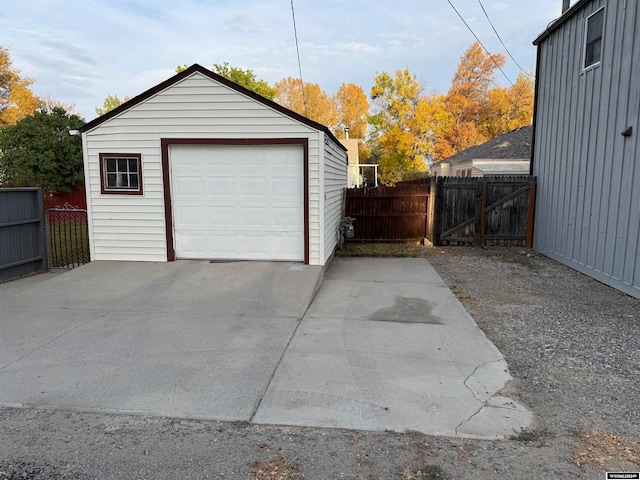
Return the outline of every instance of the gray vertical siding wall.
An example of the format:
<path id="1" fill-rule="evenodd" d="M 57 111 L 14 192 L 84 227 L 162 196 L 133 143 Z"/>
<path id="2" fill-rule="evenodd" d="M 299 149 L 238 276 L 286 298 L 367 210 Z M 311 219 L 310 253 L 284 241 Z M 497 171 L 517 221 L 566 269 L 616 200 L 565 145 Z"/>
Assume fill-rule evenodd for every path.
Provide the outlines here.
<path id="1" fill-rule="evenodd" d="M 48 269 L 48 259 L 45 222 L 43 210 L 43 200 L 41 188 L 18 188 L 16 189 L 0 189 L 0 282 L 28 275 Z"/>
<path id="2" fill-rule="evenodd" d="M 638 0 L 593 0 L 583 4 L 568 20 L 539 43 L 533 174 L 538 177 L 534 247 L 537 251 L 640 299 L 640 29 Z M 586 17 L 605 5 L 605 24 L 600 65 L 586 70 L 582 69 Z M 633 134 L 626 138 L 620 134 L 628 125 L 633 127 Z"/>

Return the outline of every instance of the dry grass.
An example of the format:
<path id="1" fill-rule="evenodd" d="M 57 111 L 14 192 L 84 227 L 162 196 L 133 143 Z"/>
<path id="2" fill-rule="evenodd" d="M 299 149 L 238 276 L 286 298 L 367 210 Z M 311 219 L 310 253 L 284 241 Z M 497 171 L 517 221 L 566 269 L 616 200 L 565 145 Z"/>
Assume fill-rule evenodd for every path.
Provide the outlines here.
<path id="1" fill-rule="evenodd" d="M 252 469 L 251 476 L 259 480 L 304 480 L 304 475 L 300 470 L 296 462 L 292 460 L 287 459 L 280 455 L 278 455 L 266 463 L 255 461 L 252 464 Z"/>
<path id="2" fill-rule="evenodd" d="M 575 440 L 572 449 L 573 462 L 578 466 L 596 466 L 609 470 L 613 470 L 640 465 L 640 460 L 637 455 L 640 455 L 640 442 L 635 440 L 620 436 L 614 433 L 603 433 L 591 431 L 579 434 Z"/>
<path id="3" fill-rule="evenodd" d="M 434 247 L 423 246 L 417 242 L 412 242 L 408 243 L 345 243 L 342 250 L 338 249 L 336 255 L 343 257 L 420 257 L 425 255 L 427 250 Z"/>
<path id="4" fill-rule="evenodd" d="M 473 300 L 473 296 L 469 293 L 461 289 L 457 286 L 455 285 L 451 285 L 450 288 L 451 292 L 460 300 L 465 301 L 469 301 Z"/>

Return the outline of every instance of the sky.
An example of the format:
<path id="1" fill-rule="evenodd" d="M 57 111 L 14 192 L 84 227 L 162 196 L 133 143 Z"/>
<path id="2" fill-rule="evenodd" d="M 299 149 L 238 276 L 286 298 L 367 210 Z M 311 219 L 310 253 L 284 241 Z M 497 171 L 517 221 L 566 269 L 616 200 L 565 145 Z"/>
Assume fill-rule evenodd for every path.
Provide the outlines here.
<path id="1" fill-rule="evenodd" d="M 208 68 L 226 61 L 232 66 L 253 70 L 257 76 L 273 84 L 286 76 L 299 76 L 290 0 L 0 0 L 0 45 L 9 49 L 14 66 L 34 81 L 32 91 L 75 105 L 78 112 L 88 121 L 96 117 L 95 107 L 101 106 L 107 94 L 135 96 L 174 75 L 176 66 L 197 63 Z M 462 53 L 476 40 L 446 0 L 293 0 L 303 80 L 319 84 L 327 93 L 334 94 L 342 83 L 356 83 L 369 93 L 376 74 L 407 68 L 421 81 L 426 91 L 447 92 Z M 507 56 L 504 72 L 514 82 L 520 70 L 504 49 L 482 11 L 483 6 L 504 43 L 519 65 L 528 70 L 534 67 L 536 50 L 532 42 L 561 11 L 561 0 L 450 0 L 489 51 Z M 498 84 L 506 87 L 510 82 L 499 73 Z"/>

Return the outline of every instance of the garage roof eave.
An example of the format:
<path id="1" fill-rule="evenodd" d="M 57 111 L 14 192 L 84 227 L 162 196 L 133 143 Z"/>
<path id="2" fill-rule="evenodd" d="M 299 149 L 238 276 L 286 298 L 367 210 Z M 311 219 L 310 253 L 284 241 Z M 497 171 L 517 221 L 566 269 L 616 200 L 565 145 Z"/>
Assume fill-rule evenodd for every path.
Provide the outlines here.
<path id="1" fill-rule="evenodd" d="M 79 131 L 83 133 L 87 132 L 97 127 L 103 123 L 116 116 L 141 103 L 156 94 L 188 77 L 196 72 L 206 76 L 234 90 L 286 115 L 291 118 L 324 133 L 338 146 L 346 152 L 346 147 L 344 147 L 327 127 L 306 117 L 286 108 L 281 105 L 239 85 L 205 68 L 198 64 L 194 64 L 185 70 L 129 100 L 116 108 L 82 126 Z"/>

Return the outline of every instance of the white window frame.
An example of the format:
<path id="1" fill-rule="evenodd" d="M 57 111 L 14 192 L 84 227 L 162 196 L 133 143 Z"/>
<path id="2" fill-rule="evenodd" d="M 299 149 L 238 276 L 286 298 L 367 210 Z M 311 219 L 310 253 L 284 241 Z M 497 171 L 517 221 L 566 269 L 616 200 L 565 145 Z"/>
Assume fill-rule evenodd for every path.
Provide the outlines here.
<path id="1" fill-rule="evenodd" d="M 590 14 L 585 20 L 585 31 L 584 35 L 583 48 L 582 63 L 583 71 L 594 68 L 600 65 L 602 60 L 604 43 L 605 23 L 606 17 L 605 19 L 606 12 L 604 12 L 606 6 L 602 6 L 597 10 Z M 586 65 L 587 59 L 587 41 L 589 30 L 589 22 L 592 17 L 600 13 L 601 11 L 603 18 L 602 25 L 602 29 L 600 39 L 600 55 L 598 61 L 590 64 L 591 65 Z"/>

